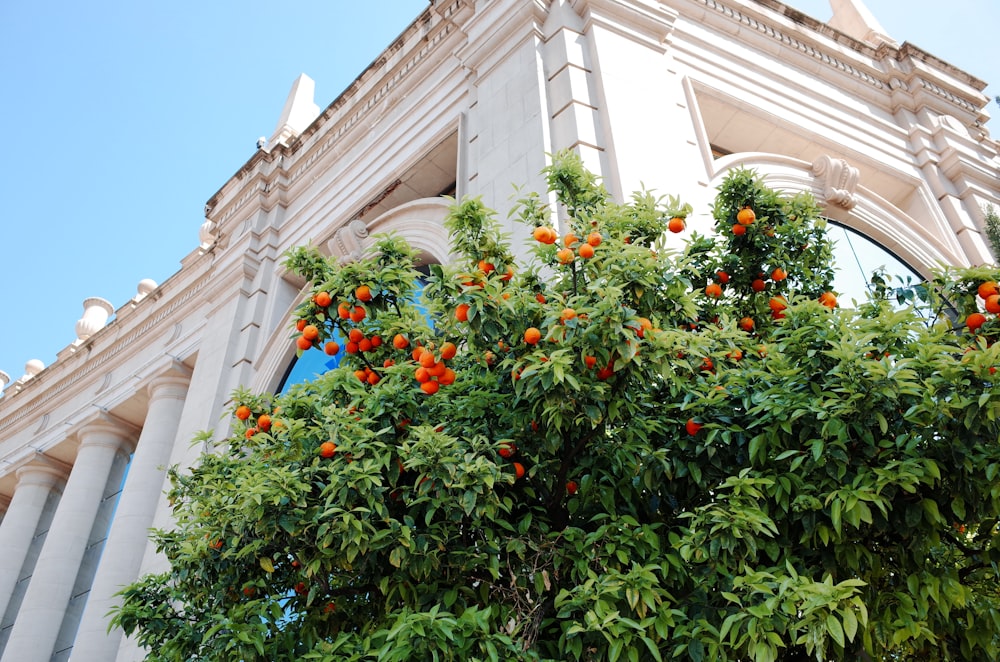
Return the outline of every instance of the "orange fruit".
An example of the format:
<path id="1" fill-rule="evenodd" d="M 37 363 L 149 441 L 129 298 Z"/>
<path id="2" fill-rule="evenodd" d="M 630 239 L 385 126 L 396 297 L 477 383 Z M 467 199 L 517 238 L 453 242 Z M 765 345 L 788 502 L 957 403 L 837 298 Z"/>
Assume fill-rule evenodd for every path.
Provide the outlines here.
<path id="1" fill-rule="evenodd" d="M 370 339 L 371 344 L 372 348 L 376 348 L 382 345 L 382 338 L 378 335 L 373 335 Z"/>
<path id="2" fill-rule="evenodd" d="M 420 386 L 421 390 L 426 394 L 431 395 L 437 393 L 440 387 L 439 382 L 432 380 L 424 382 Z"/>
<path id="3" fill-rule="evenodd" d="M 724 271 L 719 271 L 716 275 L 717 280 L 722 284 L 726 284 L 729 282 L 730 278 L 729 274 Z"/>
<path id="4" fill-rule="evenodd" d="M 537 226 L 533 233 L 534 238 L 541 243 L 546 244 L 553 244 L 558 236 L 553 228 L 546 226 Z"/>
<path id="5" fill-rule="evenodd" d="M 500 278 L 501 280 L 506 282 L 512 280 L 515 272 L 513 265 L 508 265 L 504 273 Z"/>
<path id="6" fill-rule="evenodd" d="M 468 312 L 470 307 L 469 304 L 463 303 L 458 305 L 455 312 L 455 316 L 458 321 L 464 322 L 468 322 Z"/>
<path id="7" fill-rule="evenodd" d="M 772 280 L 779 282 L 785 280 L 787 277 L 787 273 L 783 268 L 778 267 L 773 270 L 771 276 Z"/>
<path id="8" fill-rule="evenodd" d="M 295 327 L 297 331 L 302 332 L 306 325 L 307 325 L 307 321 L 304 319 L 299 319 L 296 323 Z"/>
<path id="9" fill-rule="evenodd" d="M 240 420 L 246 420 L 252 415 L 252 411 L 249 406 L 244 405 L 240 405 L 235 411 L 235 416 Z"/>
<path id="10" fill-rule="evenodd" d="M 319 329 L 314 325 L 309 324 L 304 327 L 302 331 L 304 337 L 311 341 L 316 339 L 319 335 Z"/>
<path id="11" fill-rule="evenodd" d="M 743 357 L 743 352 L 738 348 L 731 350 L 728 354 L 727 352 L 727 357 L 735 361 L 740 361 Z"/>
<path id="12" fill-rule="evenodd" d="M 328 341 L 325 345 L 324 350 L 327 355 L 333 356 L 340 352 L 340 345 L 334 341 Z"/>
<path id="13" fill-rule="evenodd" d="M 516 479 L 521 479 L 525 474 L 525 469 L 522 464 L 518 462 L 514 462 L 513 466 L 515 473 Z"/>
<path id="14" fill-rule="evenodd" d="M 312 345 L 312 341 L 308 339 L 301 335 L 296 341 L 297 347 L 303 351 L 311 349 Z"/>
<path id="15" fill-rule="evenodd" d="M 454 370 L 450 368 L 445 368 L 444 372 L 438 378 L 438 383 L 441 385 L 448 385 L 453 384 L 456 378 L 456 374 Z"/>
<path id="16" fill-rule="evenodd" d="M 541 292 L 535 294 L 535 299 L 541 304 L 545 304 L 546 302 L 546 298 Z"/>
<path id="17" fill-rule="evenodd" d="M 563 243 L 566 248 L 570 248 L 574 245 L 579 242 L 579 240 L 574 233 L 570 232 L 565 235 L 563 239 Z"/>
<path id="18" fill-rule="evenodd" d="M 722 293 L 722 289 L 720 285 L 716 283 L 710 283 L 705 289 L 705 295 L 716 298 L 720 297 Z"/>
<path id="19" fill-rule="evenodd" d="M 455 357 L 457 353 L 457 347 L 452 343 L 447 341 L 442 344 L 439 351 L 441 359 L 445 360 L 449 360 Z"/>
<path id="20" fill-rule="evenodd" d="M 563 322 L 574 318 L 577 316 L 575 310 L 568 307 L 563 309 L 560 316 L 560 320 Z"/>
<path id="21" fill-rule="evenodd" d="M 364 339 L 364 334 L 360 329 L 356 328 L 351 328 L 348 334 L 348 339 L 350 342 L 359 343 Z"/>
<path id="22" fill-rule="evenodd" d="M 738 323 L 740 328 L 745 331 L 749 332 L 754 329 L 754 320 L 749 317 L 744 317 Z"/>
<path id="23" fill-rule="evenodd" d="M 364 382 L 367 380 L 367 374 L 364 370 L 360 369 L 354 371 L 354 375 L 359 381 Z"/>
<path id="24" fill-rule="evenodd" d="M 366 318 L 366 310 L 360 306 L 356 306 L 353 310 L 350 315 L 351 320 L 356 323 L 360 323 L 362 321 Z"/>
<path id="25" fill-rule="evenodd" d="M 429 374 L 433 377 L 440 378 L 445 372 L 447 368 L 445 363 L 443 361 L 435 362 L 435 363 L 427 368 Z"/>
<path id="26" fill-rule="evenodd" d="M 833 293 L 828 291 L 820 295 L 819 299 L 819 303 L 831 309 L 837 307 L 837 298 Z"/>
<path id="27" fill-rule="evenodd" d="M 995 294 L 988 297 L 985 302 L 985 310 L 988 312 L 996 314 L 996 313 L 1000 313 L 1000 295 Z"/>
<path id="28" fill-rule="evenodd" d="M 373 349 L 373 345 L 370 339 L 364 338 L 358 342 L 358 351 L 364 353 L 371 351 Z"/>
<path id="29" fill-rule="evenodd" d="M 759 278 L 754 280 L 751 284 L 751 288 L 756 292 L 761 292 L 765 290 L 767 286 L 766 282 Z"/>
<path id="30" fill-rule="evenodd" d="M 514 455 L 517 451 L 517 446 L 512 442 L 500 442 L 498 449 L 498 453 L 502 458 L 508 459 Z"/>
<path id="31" fill-rule="evenodd" d="M 978 293 L 979 297 L 985 300 L 986 299 L 993 295 L 1000 294 L 1000 285 L 994 281 L 986 281 L 978 286 Z"/>
<path id="32" fill-rule="evenodd" d="M 982 314 L 977 312 L 969 315 L 966 320 L 966 326 L 970 332 L 976 332 L 988 319 Z"/>
<path id="33" fill-rule="evenodd" d="M 318 306 L 322 308 L 326 308 L 332 303 L 332 299 L 329 293 L 325 291 L 323 291 L 316 294 L 314 298 L 314 302 Z"/>
<path id="34" fill-rule="evenodd" d="M 418 362 L 421 366 L 429 369 L 436 363 L 436 359 L 433 352 L 426 349 L 419 355 Z"/>
<path id="35" fill-rule="evenodd" d="M 639 317 L 638 320 L 640 326 L 636 334 L 641 338 L 644 338 L 645 332 L 652 329 L 652 322 L 647 318 L 643 317 Z"/>
<path id="36" fill-rule="evenodd" d="M 671 232 L 676 233 L 683 232 L 686 226 L 685 219 L 676 216 L 671 218 L 668 222 L 668 228 Z"/>
<path id="37" fill-rule="evenodd" d="M 377 384 L 380 380 L 380 376 L 376 372 L 372 371 L 367 376 L 367 383 L 373 386 Z"/>
<path id="38" fill-rule="evenodd" d="M 578 491 L 578 485 L 576 481 L 571 480 L 566 482 L 566 490 L 569 495 L 575 495 Z"/>
<path id="39" fill-rule="evenodd" d="M 751 225 L 756 219 L 755 212 L 748 206 L 741 209 L 737 214 L 737 222 L 742 225 Z"/>
<path id="40" fill-rule="evenodd" d="M 597 359 L 593 356 L 588 355 L 584 357 L 584 363 L 588 369 L 592 369 L 596 365 Z"/>
<path id="41" fill-rule="evenodd" d="M 245 432 L 245 438 L 247 439 L 251 439 L 259 431 L 257 427 L 249 427 Z"/>
<path id="42" fill-rule="evenodd" d="M 416 381 L 422 384 L 430 380 L 432 378 L 427 367 L 420 366 L 414 370 L 414 377 Z"/>
<path id="43" fill-rule="evenodd" d="M 769 306 L 772 312 L 780 312 L 787 308 L 787 303 L 783 296 L 772 297 L 769 301 Z"/>
<path id="44" fill-rule="evenodd" d="M 734 235 L 738 236 L 742 236 L 746 234 L 746 227 L 742 225 L 737 224 L 732 226 L 732 231 Z"/>
<path id="45" fill-rule="evenodd" d="M 339 303 L 338 306 L 338 316 L 342 319 L 349 319 L 351 316 L 351 309 L 347 303 Z"/>
<path id="46" fill-rule="evenodd" d="M 607 366 L 598 369 L 596 377 L 601 381 L 605 381 L 614 375 L 613 364 L 612 362 L 609 362 Z"/>
<path id="47" fill-rule="evenodd" d="M 557 251 L 556 256 L 560 263 L 565 265 L 573 262 L 575 255 L 571 249 L 567 248 L 564 248 Z"/>
<path id="48" fill-rule="evenodd" d="M 345 352 L 349 354 L 357 354 L 359 350 L 358 343 L 352 342 L 348 342 L 345 347 Z"/>
<path id="49" fill-rule="evenodd" d="M 524 333 L 524 341 L 530 345 L 534 345 L 538 343 L 541 338 L 541 334 L 540 330 L 534 327 L 529 327 Z"/>
<path id="50" fill-rule="evenodd" d="M 594 247 L 598 246 L 602 243 L 603 239 L 602 235 L 596 231 L 589 234 L 587 238 L 587 243 Z"/>
<path id="51" fill-rule="evenodd" d="M 258 427 L 262 430 L 266 432 L 270 430 L 272 422 L 271 417 L 267 414 L 262 414 L 257 418 Z"/>
<path id="52" fill-rule="evenodd" d="M 685 428 L 689 435 L 695 436 L 702 428 L 704 426 L 691 417 L 686 423 Z"/>
<path id="53" fill-rule="evenodd" d="M 369 286 L 365 285 L 361 285 L 356 288 L 355 292 L 355 296 L 359 301 L 368 302 L 372 300 L 373 296 Z"/>
<path id="54" fill-rule="evenodd" d="M 578 249 L 578 254 L 580 258 L 584 259 L 588 259 L 593 257 L 595 253 L 594 248 L 591 244 L 587 243 L 582 243 Z"/>
<path id="55" fill-rule="evenodd" d="M 485 259 L 481 259 L 478 263 L 478 269 L 484 273 L 488 274 L 495 271 L 496 267 L 493 263 L 489 262 Z"/>

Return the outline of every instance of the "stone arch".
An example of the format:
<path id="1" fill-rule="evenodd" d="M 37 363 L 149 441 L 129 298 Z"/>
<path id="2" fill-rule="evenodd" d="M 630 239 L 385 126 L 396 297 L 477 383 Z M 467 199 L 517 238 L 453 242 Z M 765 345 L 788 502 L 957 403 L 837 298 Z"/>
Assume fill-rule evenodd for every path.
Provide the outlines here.
<path id="1" fill-rule="evenodd" d="M 376 234 L 394 232 L 405 238 L 418 253 L 417 265 L 448 262 L 452 257 L 448 250 L 449 243 L 444 221 L 450 206 L 450 200 L 440 197 L 415 199 L 389 210 L 368 223 L 355 219 L 338 229 L 324 247 L 326 253 L 347 260 L 359 259 L 367 248 L 372 245 Z M 271 330 L 263 347 L 250 388 L 256 392 L 277 390 L 295 357 L 294 347 L 289 341 L 289 318 L 301 301 L 308 284 L 287 273 L 283 280 L 293 283 L 299 291 L 280 318 L 280 323 Z"/>
<path id="2" fill-rule="evenodd" d="M 868 188 L 850 163 L 837 157 L 823 156 L 810 163 L 784 154 L 761 153 L 734 153 L 712 161 L 709 186 L 714 190 L 731 168 L 744 167 L 757 171 L 769 187 L 792 194 L 806 191 L 814 196 L 826 217 L 863 235 L 883 247 L 925 277 L 929 277 L 932 270 L 943 265 L 965 265 L 966 260 L 956 237 L 940 237 L 914 218 Z"/>

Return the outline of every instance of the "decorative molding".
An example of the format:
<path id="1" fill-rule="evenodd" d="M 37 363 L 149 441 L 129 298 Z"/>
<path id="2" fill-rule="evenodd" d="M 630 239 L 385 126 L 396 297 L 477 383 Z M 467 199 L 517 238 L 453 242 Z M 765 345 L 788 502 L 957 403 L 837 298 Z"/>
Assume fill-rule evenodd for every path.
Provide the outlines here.
<path id="1" fill-rule="evenodd" d="M 859 181 L 859 170 L 849 164 L 846 160 L 824 155 L 818 158 L 812 165 L 811 172 L 817 179 L 822 178 L 819 188 L 823 193 L 826 202 L 848 210 L 852 209 L 857 204 L 856 195 L 857 188 Z"/>
<path id="2" fill-rule="evenodd" d="M 361 258 L 369 235 L 368 228 L 365 222 L 359 219 L 355 219 L 350 221 L 338 230 L 327 246 L 329 254 L 338 256 L 341 262 L 357 261 Z"/>

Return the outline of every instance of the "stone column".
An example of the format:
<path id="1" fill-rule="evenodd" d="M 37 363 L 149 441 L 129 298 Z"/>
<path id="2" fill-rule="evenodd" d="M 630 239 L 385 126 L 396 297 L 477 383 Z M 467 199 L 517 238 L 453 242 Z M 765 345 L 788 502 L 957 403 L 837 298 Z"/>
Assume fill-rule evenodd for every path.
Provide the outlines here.
<path id="1" fill-rule="evenodd" d="M 75 461 L 40 554 L 2 658 L 3 662 L 47 662 L 51 657 L 95 519 L 116 455 L 130 450 L 135 440 L 127 424 L 105 416 L 81 426 L 78 435 L 80 443 Z"/>
<path id="2" fill-rule="evenodd" d="M 0 602 L 0 619 L 6 611 L 47 500 L 53 490 L 60 490 L 67 474 L 55 466 L 37 462 L 33 462 L 16 469 L 17 481 L 14 494 L 0 527 Z"/>
<path id="3" fill-rule="evenodd" d="M 166 466 L 169 462 L 188 385 L 188 375 L 165 375 L 153 379 L 148 388 L 150 396 L 148 410 L 110 531 L 82 617 L 72 654 L 74 660 L 113 660 L 123 633 L 118 628 L 108 632 L 108 611 L 120 601 L 115 595 L 121 587 L 136 579 L 148 540 L 149 530 L 162 492 Z"/>

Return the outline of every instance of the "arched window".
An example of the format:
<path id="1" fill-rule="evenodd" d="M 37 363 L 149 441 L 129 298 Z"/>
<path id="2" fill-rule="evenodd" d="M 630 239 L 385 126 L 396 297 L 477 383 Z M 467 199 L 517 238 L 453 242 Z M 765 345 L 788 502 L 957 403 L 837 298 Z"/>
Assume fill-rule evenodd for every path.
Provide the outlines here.
<path id="1" fill-rule="evenodd" d="M 854 305 L 850 302 L 864 303 L 872 292 L 871 278 L 874 273 L 880 270 L 887 278 L 887 286 L 894 288 L 905 287 L 923 282 L 924 277 L 887 248 L 846 225 L 830 221 L 827 234 L 834 243 L 834 259 L 835 275 L 834 288 L 839 294 L 845 305 Z"/>

